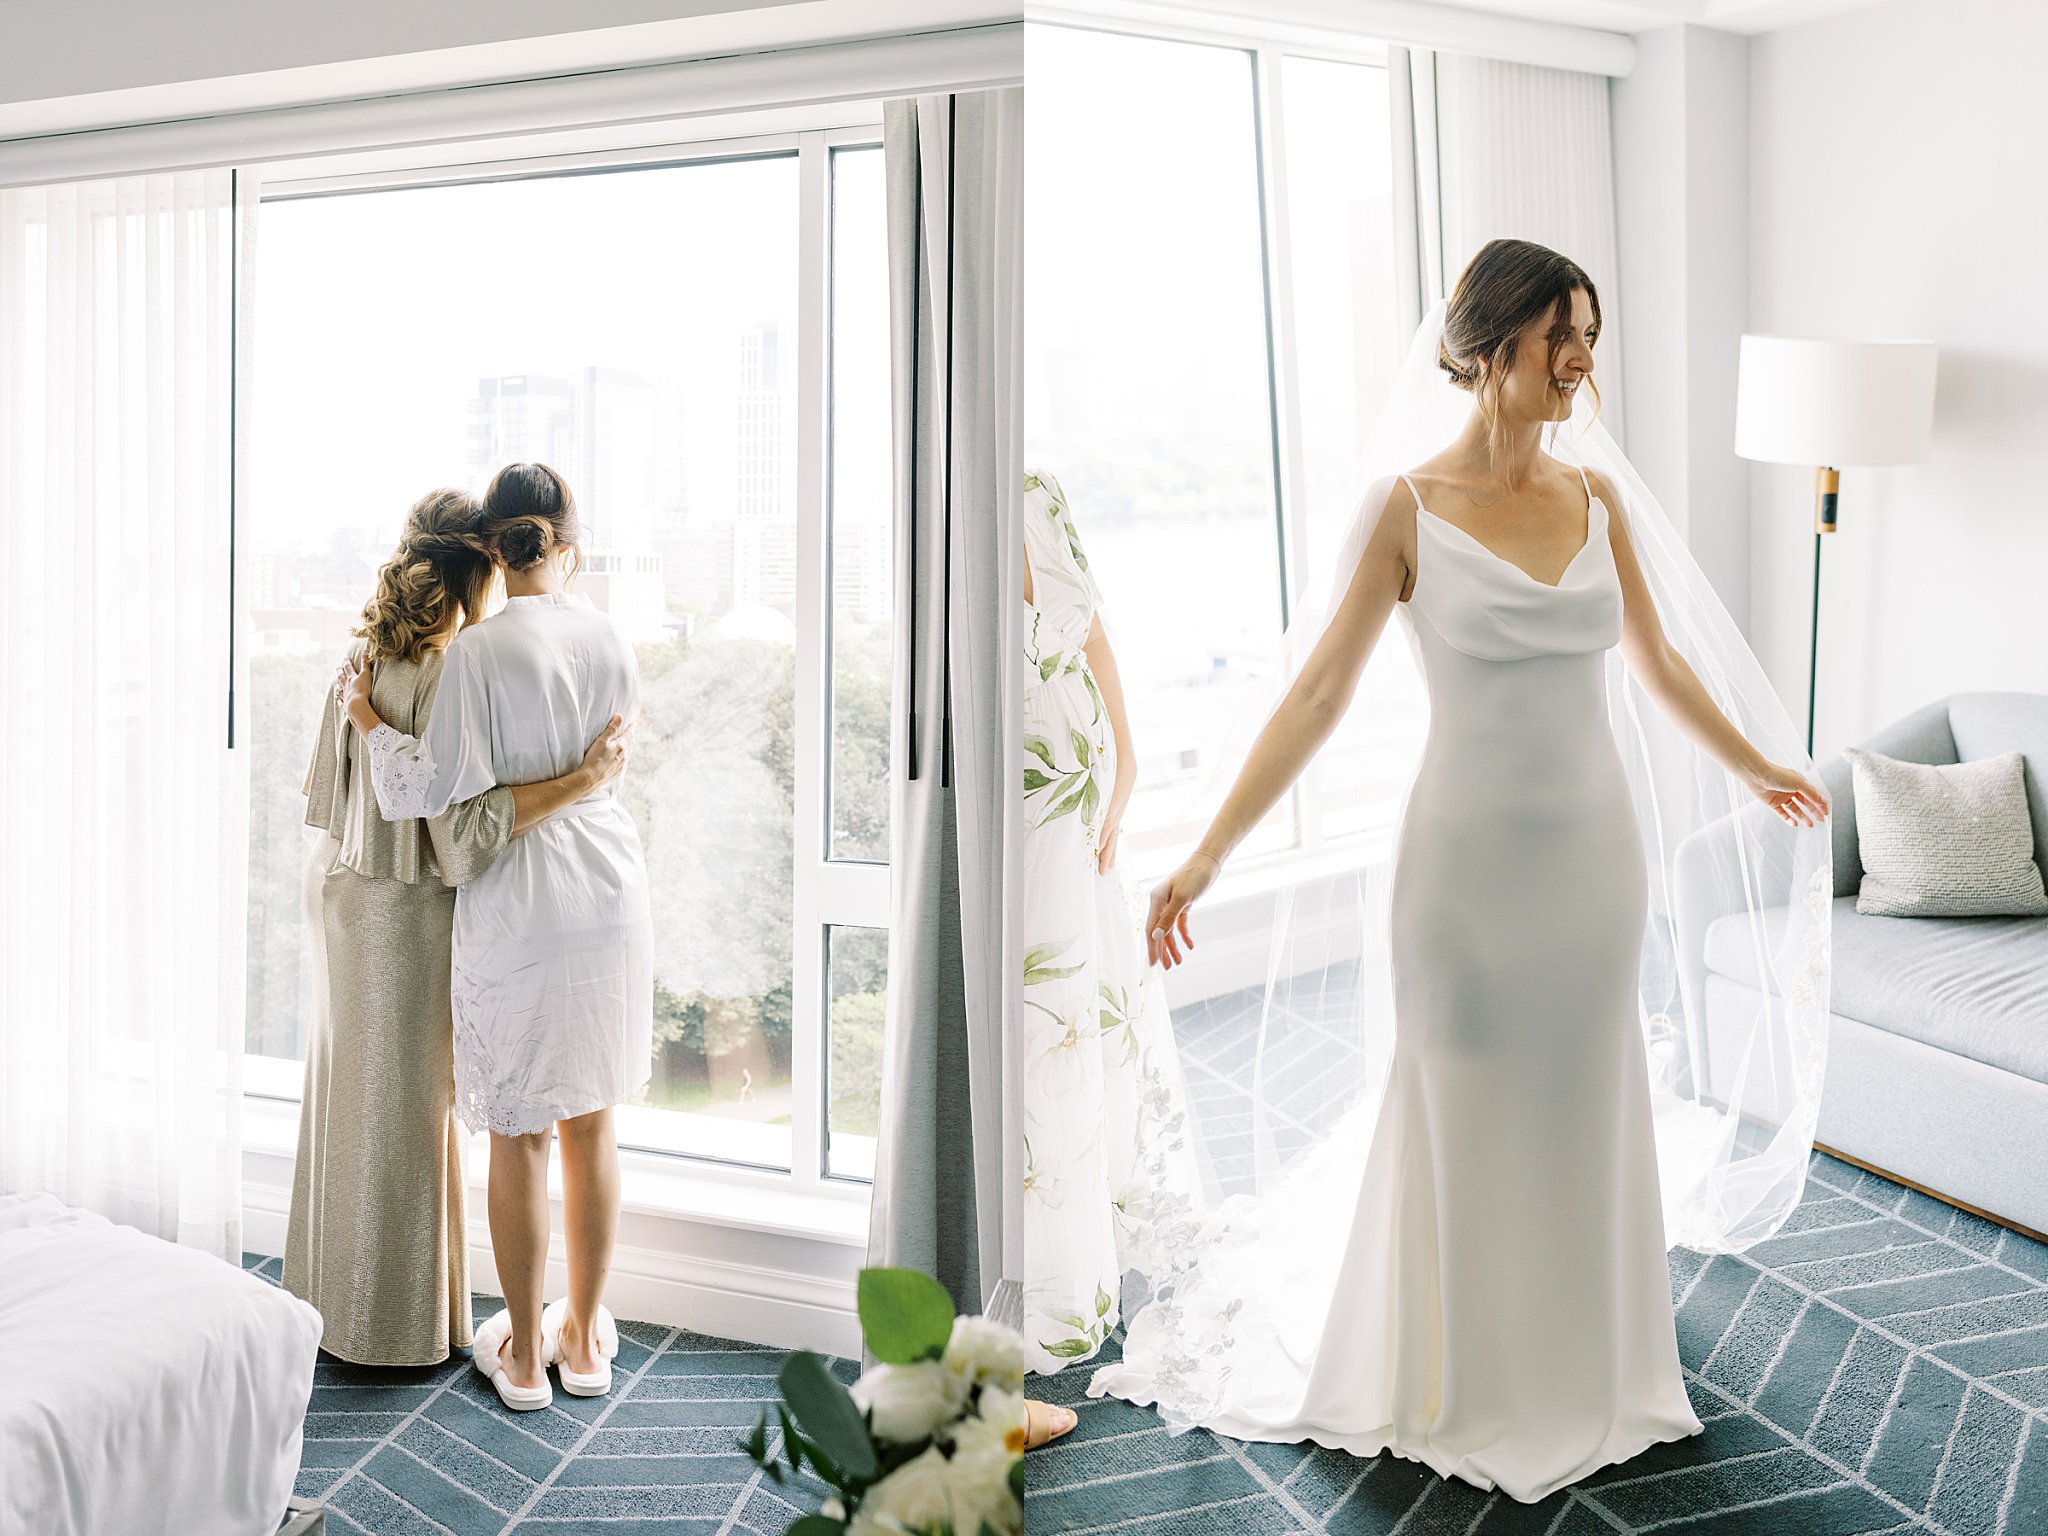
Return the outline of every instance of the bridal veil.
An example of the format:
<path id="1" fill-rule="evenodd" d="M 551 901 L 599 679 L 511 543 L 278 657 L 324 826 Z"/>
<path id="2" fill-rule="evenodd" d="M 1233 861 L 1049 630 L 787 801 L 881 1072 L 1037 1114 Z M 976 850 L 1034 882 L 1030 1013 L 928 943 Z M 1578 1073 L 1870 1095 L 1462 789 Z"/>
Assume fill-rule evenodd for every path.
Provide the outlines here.
<path id="1" fill-rule="evenodd" d="M 1238 1092 L 1201 1101 L 1191 1113 L 1213 1161 L 1204 1219 L 1175 1233 L 1140 1320 L 1164 1416 L 1185 1427 L 1218 1400 L 1244 1349 L 1308 1350 L 1336 1298 L 1331 1295 L 1393 1045 L 1388 915 L 1394 839 L 1429 725 L 1418 659 L 1390 625 L 1380 638 L 1347 713 L 1303 780 L 1193 914 L 1195 938 L 1224 901 L 1272 912 L 1262 985 L 1205 1002 L 1205 1013 L 1242 1022 Z M 1738 1251 L 1776 1232 L 1800 1198 L 1812 1145 L 1825 1058 L 1831 885 L 1830 830 L 1784 822 L 1665 716 L 1614 650 L 1605 659 L 1608 717 L 1625 770 L 1644 846 L 1650 895 L 1639 968 L 1639 1017 L 1647 1053 L 1667 1243 L 1699 1250 Z M 1546 430 L 1551 456 L 1601 475 L 1612 489 L 1666 635 L 1729 721 L 1770 760 L 1811 773 L 1799 736 L 1751 651 L 1660 504 L 1599 421 L 1591 391 L 1579 390 L 1572 418 Z M 1362 454 L 1348 530 L 1330 570 L 1296 587 L 1327 589 L 1320 605 L 1298 597 L 1267 707 L 1278 703 L 1334 613 L 1396 475 L 1428 459 L 1458 435 L 1474 405 L 1436 366 L 1445 306 L 1425 316 Z M 1264 716 L 1240 725 L 1206 796 L 1219 800 Z"/>

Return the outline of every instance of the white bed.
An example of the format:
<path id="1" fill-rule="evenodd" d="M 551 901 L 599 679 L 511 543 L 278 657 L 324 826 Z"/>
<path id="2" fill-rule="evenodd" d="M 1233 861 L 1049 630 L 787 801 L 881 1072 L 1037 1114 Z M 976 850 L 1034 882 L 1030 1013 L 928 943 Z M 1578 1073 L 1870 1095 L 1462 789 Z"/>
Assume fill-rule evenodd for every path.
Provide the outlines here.
<path id="1" fill-rule="evenodd" d="M 273 1536 L 286 1510 L 298 1465 L 322 1321 L 313 1307 L 221 1260 L 65 1206 L 47 1193 L 0 1198 L 0 1536 Z"/>

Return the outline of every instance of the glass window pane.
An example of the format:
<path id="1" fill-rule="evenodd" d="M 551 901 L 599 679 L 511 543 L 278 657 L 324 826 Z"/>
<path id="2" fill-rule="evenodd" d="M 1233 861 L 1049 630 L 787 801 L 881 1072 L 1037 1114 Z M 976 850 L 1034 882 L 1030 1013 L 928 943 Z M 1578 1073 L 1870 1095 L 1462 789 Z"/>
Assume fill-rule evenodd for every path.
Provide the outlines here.
<path id="1" fill-rule="evenodd" d="M 828 929 L 829 1031 L 827 1172 L 835 1177 L 872 1180 L 879 1113 L 883 1034 L 887 988 L 888 934 L 881 928 L 836 926 Z"/>
<path id="2" fill-rule="evenodd" d="M 832 413 L 830 477 L 831 559 L 831 803 L 828 852 L 830 858 L 884 862 L 888 859 L 892 583 L 890 369 L 883 154 L 879 146 L 837 150 L 832 155 Z"/>
<path id="3" fill-rule="evenodd" d="M 1397 372 L 1406 340 L 1397 301 L 1388 80 L 1383 67 L 1287 56 L 1281 63 L 1292 298 L 1297 319 L 1295 351 L 1308 506 L 1313 514 L 1309 570 L 1327 571 L 1351 509 L 1341 504 L 1361 487 L 1351 483 L 1359 450 Z"/>
<path id="4" fill-rule="evenodd" d="M 1380 67 L 1287 56 L 1281 68 L 1292 300 L 1297 321 L 1295 353 L 1307 536 L 1304 600 L 1312 608 L 1323 604 L 1336 552 L 1356 506 L 1358 453 L 1399 369 L 1406 341 L 1399 301 L 1387 73 Z M 1364 829 L 1363 806 L 1392 804 L 1394 789 L 1412 766 L 1404 754 L 1373 758 L 1374 742 L 1410 739 L 1415 721 L 1384 712 L 1343 732 L 1344 741 L 1316 763 L 1310 805 L 1325 839 Z M 1418 687 L 1408 704 L 1419 714 L 1427 709 Z M 1390 630 L 1381 647 L 1400 643 Z"/>
<path id="5" fill-rule="evenodd" d="M 278 202 L 263 207 L 264 270 L 258 292 L 254 487 L 243 521 L 256 629 L 249 1049 L 289 1056 L 304 1051 L 298 889 L 307 838 L 298 793 L 314 722 L 337 656 L 413 499 L 439 485 L 481 486 L 503 461 L 534 456 L 556 464 L 576 491 L 589 535 L 580 589 L 622 622 L 638 644 L 643 703 L 626 791 L 645 840 L 656 936 L 657 1069 L 641 1111 L 621 1114 L 623 1141 L 787 1168 L 792 1001 L 797 159 L 789 156 Z"/>
<path id="6" fill-rule="evenodd" d="M 1104 618 L 1122 674 L 1139 764 L 1137 787 L 1124 824 L 1124 857 L 1140 875 L 1171 861 L 1201 830 L 1189 801 L 1278 660 L 1281 586 L 1252 56 L 1245 51 L 1039 24 L 1027 30 L 1026 464 L 1059 479 L 1105 599 Z M 1253 846 L 1291 837 L 1285 806 Z"/>

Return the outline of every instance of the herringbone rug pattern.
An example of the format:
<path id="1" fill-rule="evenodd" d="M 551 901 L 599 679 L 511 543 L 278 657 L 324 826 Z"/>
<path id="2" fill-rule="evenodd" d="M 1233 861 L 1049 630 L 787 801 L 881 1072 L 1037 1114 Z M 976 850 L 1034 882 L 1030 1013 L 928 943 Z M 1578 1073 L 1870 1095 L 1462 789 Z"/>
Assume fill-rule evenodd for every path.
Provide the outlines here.
<path id="1" fill-rule="evenodd" d="M 1671 1255 L 1680 1354 L 1705 1434 L 1652 1450 L 1535 1506 L 1480 1491 L 1393 1456 L 1364 1460 L 1308 1446 L 1245 1445 L 1200 1431 L 1170 1437 L 1152 1412 L 1113 1400 L 1086 1399 L 1087 1364 L 1033 1382 L 1034 1393 L 1077 1407 L 1081 1424 L 1069 1437 L 1027 1458 L 1029 1531 L 1168 1536 L 1390 1533 L 1394 1536 L 1600 1536 L 1651 1531 L 1664 1536 L 2048 1536 L 2048 1247 L 1817 1153 L 1803 1202 L 1780 1235 L 1740 1256 Z M 1225 1130 L 1210 1146 L 1219 1173 L 1229 1182 L 1242 1159 L 1224 1101 L 1243 1092 L 1248 1041 L 1227 1000 L 1175 1014 L 1191 1094 Z M 1300 1008 L 1290 1026 L 1313 1033 L 1319 1012 Z M 1305 1089 L 1302 1120 L 1314 1118 L 1313 1091 Z"/>
<path id="2" fill-rule="evenodd" d="M 532 1413 L 510 1414 L 465 1356 L 436 1367 L 358 1368 L 322 1355 L 317 1366 L 296 1492 L 326 1504 L 330 1536 L 524 1536 L 586 1532 L 617 1536 L 781 1536 L 793 1520 L 816 1507 L 815 1499 L 799 1509 L 764 1480 L 736 1442 L 771 1401 L 784 1352 L 623 1320 L 613 1392 L 605 1398 L 579 1399 L 557 1391 L 552 1407 Z M 275 1282 L 281 1261 L 247 1255 L 244 1266 Z M 478 1321 L 499 1309 L 498 1299 L 478 1296 Z M 835 1369 L 850 1382 L 855 1367 L 835 1361 Z"/>

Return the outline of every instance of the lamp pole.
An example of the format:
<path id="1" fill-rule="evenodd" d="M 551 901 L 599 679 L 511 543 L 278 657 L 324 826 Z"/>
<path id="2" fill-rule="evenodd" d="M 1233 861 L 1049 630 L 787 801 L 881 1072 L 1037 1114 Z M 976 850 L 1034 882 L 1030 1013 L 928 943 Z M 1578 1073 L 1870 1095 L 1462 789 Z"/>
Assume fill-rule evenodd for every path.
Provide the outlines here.
<path id="1" fill-rule="evenodd" d="M 1807 754 L 1809 759 L 1813 757 L 1815 712 L 1817 701 L 1817 659 L 1818 613 L 1820 597 L 1822 535 L 1837 532 L 1839 470 L 1823 466 L 1816 469 L 1816 511 L 1813 571 L 1812 617 L 1809 664 L 1809 705 L 1807 735 Z"/>

